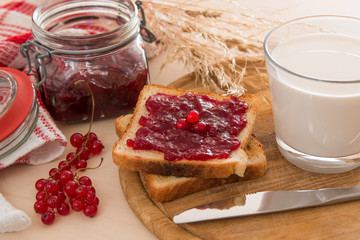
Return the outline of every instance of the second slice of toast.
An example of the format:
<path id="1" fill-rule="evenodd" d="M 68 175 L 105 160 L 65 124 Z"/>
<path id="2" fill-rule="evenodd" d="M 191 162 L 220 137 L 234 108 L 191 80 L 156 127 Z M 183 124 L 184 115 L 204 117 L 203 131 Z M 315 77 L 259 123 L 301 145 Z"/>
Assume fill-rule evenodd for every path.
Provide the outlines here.
<path id="1" fill-rule="evenodd" d="M 153 150 L 135 150 L 127 145 L 127 140 L 135 138 L 137 131 L 142 127 L 139 123 L 140 118 L 149 113 L 146 107 L 146 102 L 149 97 L 159 93 L 175 96 L 180 96 L 185 95 L 188 91 L 150 84 L 144 87 L 139 97 L 133 116 L 130 121 L 129 125 L 122 137 L 117 141 L 113 148 L 113 160 L 118 166 L 127 168 L 130 170 L 162 175 L 170 175 L 178 177 L 216 178 L 223 178 L 235 174 L 239 176 L 243 176 L 245 171 L 248 158 L 243 148 L 248 143 L 255 120 L 258 103 L 258 99 L 252 95 L 244 95 L 239 98 L 247 103 L 248 109 L 245 114 L 247 121 L 246 127 L 241 131 L 238 137 L 241 144 L 237 149 L 231 152 L 229 157 L 225 159 L 210 159 L 205 161 L 201 160 L 189 160 L 185 159 L 174 161 L 169 161 L 164 159 L 164 153 Z M 229 100 L 231 96 L 225 96 L 209 93 L 193 93 L 207 95 L 211 98 L 220 101 Z"/>

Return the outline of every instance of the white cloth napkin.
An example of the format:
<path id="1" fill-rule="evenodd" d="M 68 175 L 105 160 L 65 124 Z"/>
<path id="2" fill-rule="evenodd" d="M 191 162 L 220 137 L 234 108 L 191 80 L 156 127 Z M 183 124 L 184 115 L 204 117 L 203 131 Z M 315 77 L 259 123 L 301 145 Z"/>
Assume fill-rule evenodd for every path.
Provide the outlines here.
<path id="1" fill-rule="evenodd" d="M 0 233 L 2 233 L 18 231 L 22 230 L 28 227 L 31 223 L 31 219 L 22 211 L 15 208 L 5 199 L 1 193 L 0 194 Z"/>

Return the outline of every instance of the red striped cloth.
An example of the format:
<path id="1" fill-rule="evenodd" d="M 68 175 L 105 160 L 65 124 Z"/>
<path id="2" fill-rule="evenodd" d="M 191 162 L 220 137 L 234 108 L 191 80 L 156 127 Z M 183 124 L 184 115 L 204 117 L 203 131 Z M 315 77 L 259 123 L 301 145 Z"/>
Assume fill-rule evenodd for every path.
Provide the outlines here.
<path id="1" fill-rule="evenodd" d="M 0 5 L 0 67 L 9 67 L 23 70 L 27 63 L 25 59 L 21 55 L 19 49 L 20 45 L 32 39 L 31 30 L 32 19 L 32 14 L 38 5 L 46 0 L 27 0 L 25 1 L 13 1 L 6 4 Z M 0 160 L 0 169 L 4 168 L 14 163 L 20 163 L 39 164 L 51 161 L 57 158 L 64 152 L 67 142 L 65 137 L 57 127 L 41 101 L 40 97 L 38 97 L 39 107 L 39 116 L 37 125 L 33 133 L 27 141 L 18 148 L 15 152 Z M 33 70 L 29 76 L 33 83 L 37 82 L 37 74 Z"/>
<path id="2" fill-rule="evenodd" d="M 13 1 L 6 4 L 0 6 L 0 66 L 5 67 L 3 66 L 10 67 L 20 69 L 24 68 L 26 64 L 26 60 L 22 57 L 18 50 L 21 44 L 23 44 L 27 40 L 32 40 L 31 29 L 31 17 L 33 12 L 39 4 L 45 1 L 43 0 L 27 0 L 25 1 Z"/>

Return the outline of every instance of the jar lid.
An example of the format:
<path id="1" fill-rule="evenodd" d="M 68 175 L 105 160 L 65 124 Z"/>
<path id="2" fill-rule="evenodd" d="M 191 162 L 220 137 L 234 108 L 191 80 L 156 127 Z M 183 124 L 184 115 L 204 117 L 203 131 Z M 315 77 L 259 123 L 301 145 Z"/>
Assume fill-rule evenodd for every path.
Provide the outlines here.
<path id="1" fill-rule="evenodd" d="M 26 74 L 18 70 L 10 68 L 4 67 L 0 67 L 0 135 L 0 142 L 4 140 L 17 130 L 26 119 L 32 107 L 35 96 L 34 95 L 34 91 L 31 82 Z"/>

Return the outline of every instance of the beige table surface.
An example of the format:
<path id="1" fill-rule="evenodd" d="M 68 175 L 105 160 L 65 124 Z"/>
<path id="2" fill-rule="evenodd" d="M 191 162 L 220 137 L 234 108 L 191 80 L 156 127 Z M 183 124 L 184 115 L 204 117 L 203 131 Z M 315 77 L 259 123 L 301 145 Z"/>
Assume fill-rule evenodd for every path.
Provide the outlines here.
<path id="1" fill-rule="evenodd" d="M 114 128 L 115 119 L 97 120 L 93 126 L 93 131 L 96 132 L 105 145 L 105 149 L 101 155 L 104 159 L 104 163 L 99 169 L 92 171 L 87 171 L 86 175 L 90 176 L 97 191 L 100 202 L 99 210 L 97 216 L 91 219 L 73 211 L 70 216 L 60 216 L 52 226 L 46 226 L 41 223 L 40 216 L 34 213 L 33 206 L 36 192 L 33 185 L 37 179 L 47 176 L 49 170 L 57 165 L 71 149 L 70 145 L 64 155 L 50 163 L 39 166 L 15 165 L 0 171 L 0 191 L 13 206 L 24 211 L 32 220 L 31 226 L 23 231 L 12 233 L 0 234 L 0 239 L 15 240 L 52 239 L 136 239 L 148 240 L 156 239 L 135 216 L 127 203 L 120 185 L 117 167 L 113 163 L 111 155 L 112 147 L 117 138 Z M 280 17 L 285 20 L 308 15 L 319 14 L 336 14 L 360 17 L 360 0 L 355 0 L 239 0 L 240 5 L 250 8 L 271 9 L 290 8 Z M 152 82 L 165 85 L 186 74 L 191 69 L 185 69 L 181 63 L 173 63 L 160 72 L 160 67 L 165 57 L 165 53 L 149 62 Z M 68 139 L 73 132 L 86 132 L 89 124 L 82 123 L 69 125 L 57 124 Z M 89 162 L 90 166 L 96 166 L 100 157 L 94 157 Z M 219 4 L 224 4 L 225 1 L 219 0 L 208 4 L 215 6 Z M 0 0 L 0 4 L 10 1 L 8 0 Z"/>

